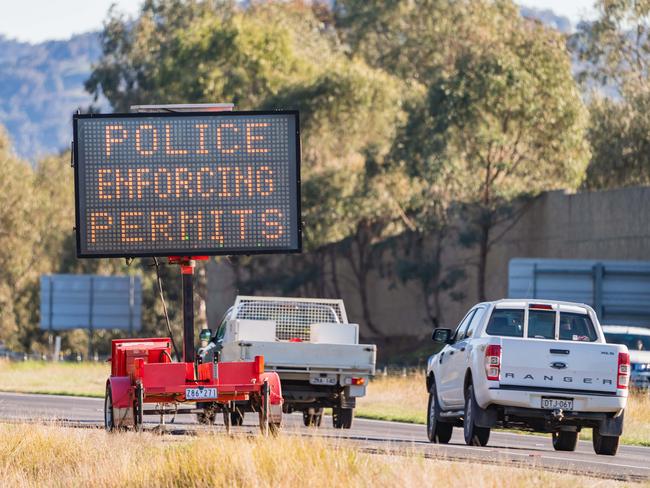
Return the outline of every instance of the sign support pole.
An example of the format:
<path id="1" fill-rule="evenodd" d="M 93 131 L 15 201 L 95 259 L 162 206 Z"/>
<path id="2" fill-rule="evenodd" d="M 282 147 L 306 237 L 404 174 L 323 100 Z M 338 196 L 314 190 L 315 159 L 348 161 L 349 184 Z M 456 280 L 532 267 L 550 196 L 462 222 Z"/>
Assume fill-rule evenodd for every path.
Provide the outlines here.
<path id="1" fill-rule="evenodd" d="M 195 357 L 194 332 L 194 311 L 193 288 L 193 282 L 195 263 L 194 259 L 188 259 L 180 263 L 182 276 L 183 323 L 184 325 L 183 348 L 183 361 L 187 363 L 194 362 Z"/>

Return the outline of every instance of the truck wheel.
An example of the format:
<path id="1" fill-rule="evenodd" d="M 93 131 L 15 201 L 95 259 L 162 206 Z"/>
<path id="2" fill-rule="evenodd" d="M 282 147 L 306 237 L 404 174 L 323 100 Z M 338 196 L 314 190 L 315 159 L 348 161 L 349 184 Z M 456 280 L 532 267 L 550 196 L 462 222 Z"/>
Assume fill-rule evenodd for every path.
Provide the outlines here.
<path id="1" fill-rule="evenodd" d="M 612 456 L 616 455 L 619 443 L 620 436 L 605 436 L 600 434 L 598 428 L 593 428 L 593 433 L 592 437 L 594 450 L 598 455 L 607 455 Z"/>
<path id="2" fill-rule="evenodd" d="M 556 451 L 575 451 L 578 439 L 578 431 L 564 431 L 560 430 L 562 431 L 552 433 L 552 440 L 553 446 Z"/>
<path id="3" fill-rule="evenodd" d="M 114 415 L 112 399 L 112 394 L 111 390 L 110 385 L 107 385 L 105 394 L 104 413 L 104 423 L 106 431 L 110 432 L 114 432 L 116 429 Z"/>
<path id="4" fill-rule="evenodd" d="M 480 408 L 476 401 L 473 390 L 473 385 L 469 385 L 466 391 L 466 396 L 464 417 L 463 428 L 466 445 L 483 446 L 487 445 L 490 434 L 490 428 L 476 426 L 475 421 L 476 411 Z"/>
<path id="5" fill-rule="evenodd" d="M 427 435 L 430 442 L 435 443 L 447 444 L 451 439 L 453 432 L 453 424 L 438 421 L 437 419 L 440 413 L 440 407 L 438 402 L 435 381 L 432 384 L 429 395 L 427 419 Z"/>
<path id="6" fill-rule="evenodd" d="M 348 408 L 335 407 L 333 410 L 333 427 L 336 429 L 349 429 L 351 428 L 354 415 L 354 409 Z"/>
<path id="7" fill-rule="evenodd" d="M 311 409 L 303 412 L 303 422 L 306 427 L 320 427 L 322 421 L 323 409 L 319 408 L 320 409 L 314 409 L 314 413 L 311 413 Z"/>

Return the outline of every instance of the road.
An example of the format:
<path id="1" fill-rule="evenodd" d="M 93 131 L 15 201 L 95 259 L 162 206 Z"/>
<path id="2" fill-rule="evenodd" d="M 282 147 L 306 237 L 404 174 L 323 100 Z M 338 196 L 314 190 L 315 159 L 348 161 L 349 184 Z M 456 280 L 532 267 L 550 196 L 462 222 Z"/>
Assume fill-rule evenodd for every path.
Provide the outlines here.
<path id="1" fill-rule="evenodd" d="M 605 478 L 635 481 L 650 480 L 650 448 L 634 446 L 621 446 L 616 457 L 595 456 L 590 442 L 580 441 L 576 452 L 557 452 L 553 450 L 549 436 L 526 435 L 503 432 L 493 432 L 488 447 L 471 447 L 464 444 L 461 429 L 456 429 L 449 445 L 435 445 L 427 441 L 424 426 L 401 423 L 356 419 L 351 430 L 336 430 L 332 428 L 330 418 L 326 417 L 319 429 L 302 427 L 302 416 L 294 414 L 285 416 L 283 432 L 290 435 L 314 435 L 337 439 L 360 449 L 370 452 L 402 454 L 415 451 L 432 458 L 533 467 L 586 474 Z M 103 423 L 103 399 L 7 393 L 0 393 L 0 419 L 4 421 L 44 421 L 51 420 L 78 426 L 98 427 Z M 190 433 L 203 428 L 197 424 L 192 416 L 179 416 L 175 423 L 166 426 L 171 432 Z M 254 419 L 247 419 L 244 426 L 232 430 L 247 432 L 258 431 Z M 153 427 L 155 417 L 146 417 L 147 423 Z"/>

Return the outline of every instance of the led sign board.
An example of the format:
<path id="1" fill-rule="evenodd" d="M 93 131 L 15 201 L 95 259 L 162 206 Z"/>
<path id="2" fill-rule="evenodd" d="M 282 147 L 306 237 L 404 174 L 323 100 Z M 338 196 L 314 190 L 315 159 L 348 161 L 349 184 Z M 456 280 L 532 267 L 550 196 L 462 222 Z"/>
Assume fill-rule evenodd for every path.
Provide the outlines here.
<path id="1" fill-rule="evenodd" d="M 296 252 L 301 250 L 299 148 L 299 113 L 292 111 L 269 112 L 220 112 L 77 115 L 73 117 L 77 253 L 79 257 L 185 256 Z"/>

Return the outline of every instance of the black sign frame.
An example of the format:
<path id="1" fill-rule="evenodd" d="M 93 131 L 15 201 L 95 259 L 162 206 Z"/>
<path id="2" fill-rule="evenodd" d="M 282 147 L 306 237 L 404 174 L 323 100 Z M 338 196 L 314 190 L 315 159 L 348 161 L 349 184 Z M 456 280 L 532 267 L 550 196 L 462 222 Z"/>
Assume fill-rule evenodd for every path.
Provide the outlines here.
<path id="1" fill-rule="evenodd" d="M 219 111 L 165 112 L 125 113 L 101 114 L 73 114 L 73 135 L 72 150 L 74 174 L 76 253 L 78 258 L 124 258 L 147 257 L 192 256 L 244 255 L 267 254 L 290 254 L 301 253 L 303 248 L 301 198 L 301 149 L 299 112 L 295 110 L 269 110 L 267 111 Z M 136 252 L 132 253 L 120 252 L 83 252 L 81 247 L 79 185 L 78 121 L 83 119 L 112 118 L 161 118 L 212 117 L 263 116 L 266 115 L 291 115 L 295 117 L 295 127 L 296 149 L 295 159 L 296 169 L 296 231 L 297 245 L 293 248 L 271 249 L 258 249 L 254 248 L 238 250 L 213 248 L 180 249 L 176 252 Z"/>

